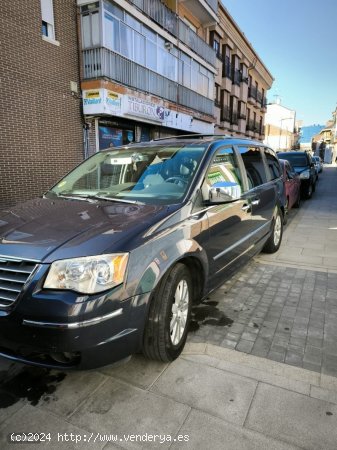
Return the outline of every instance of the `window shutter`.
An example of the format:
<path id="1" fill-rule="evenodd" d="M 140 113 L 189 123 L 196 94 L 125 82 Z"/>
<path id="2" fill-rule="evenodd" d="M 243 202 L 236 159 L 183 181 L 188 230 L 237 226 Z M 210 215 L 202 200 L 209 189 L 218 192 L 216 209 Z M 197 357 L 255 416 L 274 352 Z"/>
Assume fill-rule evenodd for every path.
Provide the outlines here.
<path id="1" fill-rule="evenodd" d="M 39 0 L 41 1 L 41 5 L 42 21 L 46 22 L 51 25 L 54 25 L 53 3 L 53 0 Z"/>

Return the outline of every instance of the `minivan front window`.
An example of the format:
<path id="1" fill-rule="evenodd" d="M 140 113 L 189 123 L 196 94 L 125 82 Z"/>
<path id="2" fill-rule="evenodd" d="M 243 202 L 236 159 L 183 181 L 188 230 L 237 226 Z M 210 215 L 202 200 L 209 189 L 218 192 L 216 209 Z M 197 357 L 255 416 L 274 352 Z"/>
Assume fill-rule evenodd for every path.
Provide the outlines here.
<path id="1" fill-rule="evenodd" d="M 165 145 L 161 144 L 152 146 L 135 146 L 103 151 L 98 153 L 81 164 L 60 181 L 49 191 L 44 196 L 49 197 L 58 197 L 115 200 L 144 203 L 155 203 L 168 204 L 175 203 L 184 197 L 191 182 L 206 148 L 206 144 L 196 145 L 171 144 Z"/>

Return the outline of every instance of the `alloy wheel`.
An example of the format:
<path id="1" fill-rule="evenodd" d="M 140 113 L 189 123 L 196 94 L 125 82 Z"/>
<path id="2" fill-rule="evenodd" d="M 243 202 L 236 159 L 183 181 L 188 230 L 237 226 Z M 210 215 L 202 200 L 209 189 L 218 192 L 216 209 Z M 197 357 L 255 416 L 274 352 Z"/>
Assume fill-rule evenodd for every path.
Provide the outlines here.
<path id="1" fill-rule="evenodd" d="M 282 227 L 281 218 L 279 214 L 278 214 L 275 219 L 274 230 L 274 245 L 277 246 L 278 246 L 279 243 L 281 238 L 282 231 Z"/>
<path id="2" fill-rule="evenodd" d="M 189 303 L 189 291 L 187 281 L 183 279 L 178 283 L 174 296 L 174 301 L 172 305 L 172 317 L 170 323 L 170 333 L 171 341 L 173 345 L 178 345 L 182 338 L 186 327 L 188 311 Z"/>

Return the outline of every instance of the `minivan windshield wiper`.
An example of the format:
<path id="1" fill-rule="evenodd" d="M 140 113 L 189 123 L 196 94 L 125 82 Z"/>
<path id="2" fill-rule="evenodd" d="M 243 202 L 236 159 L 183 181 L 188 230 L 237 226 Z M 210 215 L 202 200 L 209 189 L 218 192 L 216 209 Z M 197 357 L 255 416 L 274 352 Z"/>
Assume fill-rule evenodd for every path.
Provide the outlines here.
<path id="1" fill-rule="evenodd" d="M 128 200 L 122 199 L 115 197 L 102 196 L 97 194 L 96 195 L 76 194 L 72 194 L 60 193 L 56 196 L 68 199 L 81 200 L 85 201 L 94 202 L 98 200 L 126 203 L 131 204 L 136 204 L 143 205 L 146 204 L 135 200 Z"/>
<path id="2" fill-rule="evenodd" d="M 121 199 L 117 197 L 111 197 L 96 195 L 92 196 L 89 198 L 94 198 L 96 199 L 109 201 L 120 202 L 124 203 L 135 204 L 144 205 L 145 203 L 134 200 L 129 200 Z"/>
<path id="3" fill-rule="evenodd" d="M 58 196 L 56 197 L 60 197 L 68 199 L 80 200 L 92 202 L 95 202 L 95 198 L 92 196 L 83 195 L 79 194 L 71 194 L 71 195 L 60 193 L 56 195 Z"/>

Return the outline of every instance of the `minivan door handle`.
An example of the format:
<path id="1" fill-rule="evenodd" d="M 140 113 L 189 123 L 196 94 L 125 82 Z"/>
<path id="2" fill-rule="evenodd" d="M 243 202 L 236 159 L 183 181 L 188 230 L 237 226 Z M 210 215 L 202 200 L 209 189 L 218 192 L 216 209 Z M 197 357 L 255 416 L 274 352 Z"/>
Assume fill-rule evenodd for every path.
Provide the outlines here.
<path id="1" fill-rule="evenodd" d="M 259 205 L 260 201 L 260 199 L 256 199 L 252 201 L 251 204 L 254 205 Z"/>

